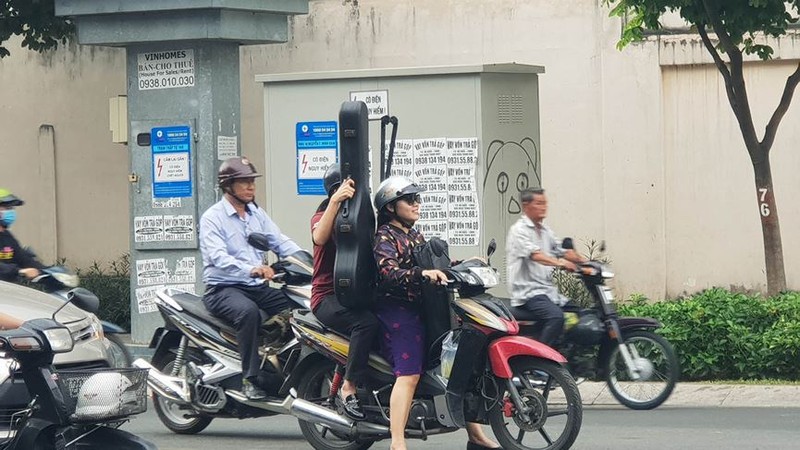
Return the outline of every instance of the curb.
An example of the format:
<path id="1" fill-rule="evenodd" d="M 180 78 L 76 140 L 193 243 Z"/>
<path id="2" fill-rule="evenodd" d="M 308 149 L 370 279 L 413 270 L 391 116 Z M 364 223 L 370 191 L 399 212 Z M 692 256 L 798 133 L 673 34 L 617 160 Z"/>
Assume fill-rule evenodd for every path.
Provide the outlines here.
<path id="1" fill-rule="evenodd" d="M 750 385 L 694 383 L 678 383 L 671 395 L 663 405 L 668 406 L 703 407 L 798 407 L 800 403 L 800 385 Z M 606 384 L 602 382 L 584 382 L 578 386 L 585 406 L 604 406 L 621 405 L 610 393 Z"/>

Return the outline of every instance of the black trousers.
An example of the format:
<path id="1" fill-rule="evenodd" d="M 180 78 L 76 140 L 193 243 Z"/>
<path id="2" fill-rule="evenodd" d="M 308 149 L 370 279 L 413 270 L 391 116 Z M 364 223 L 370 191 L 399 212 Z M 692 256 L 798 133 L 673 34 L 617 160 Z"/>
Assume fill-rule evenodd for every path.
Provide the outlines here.
<path id="1" fill-rule="evenodd" d="M 350 340 L 346 370 L 345 379 L 357 383 L 362 383 L 366 377 L 369 354 L 378 334 L 380 323 L 371 311 L 350 309 L 341 305 L 335 295 L 324 297 L 313 313 L 323 324 L 343 334 L 349 334 Z"/>
<path id="2" fill-rule="evenodd" d="M 257 335 L 262 323 L 259 309 L 264 310 L 271 316 L 291 307 L 291 303 L 287 296 L 281 291 L 265 284 L 257 286 L 237 285 L 223 285 L 207 286 L 203 301 L 207 309 L 214 315 L 233 324 L 237 332 L 237 340 L 242 362 L 243 377 L 248 378 L 256 377 L 259 373 L 260 363 L 258 348 Z"/>
<path id="3" fill-rule="evenodd" d="M 562 334 L 564 326 L 564 312 L 561 307 L 552 302 L 547 295 L 537 295 L 527 300 L 522 307 L 532 312 L 535 316 L 541 327 L 539 335 L 537 340 L 547 345 L 552 347 Z"/>

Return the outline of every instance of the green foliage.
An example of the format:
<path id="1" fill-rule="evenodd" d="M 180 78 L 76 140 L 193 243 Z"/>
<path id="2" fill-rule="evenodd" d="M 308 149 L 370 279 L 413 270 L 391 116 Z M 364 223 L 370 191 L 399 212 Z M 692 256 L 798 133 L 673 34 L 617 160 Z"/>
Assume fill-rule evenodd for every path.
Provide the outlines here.
<path id="1" fill-rule="evenodd" d="M 679 355 L 683 380 L 733 379 L 765 379 L 774 378 L 800 381 L 800 293 L 785 293 L 775 297 L 766 299 L 759 296 L 734 293 L 714 288 L 686 298 L 649 304 L 644 297 L 639 296 L 635 299 L 619 306 L 619 315 L 652 317 L 662 322 L 663 327 L 658 331 L 673 344 Z"/>
<path id="2" fill-rule="evenodd" d="M 12 36 L 17 35 L 23 36 L 22 46 L 40 52 L 57 47 L 59 43 L 65 44 L 70 36 L 74 33 L 74 25 L 69 19 L 55 16 L 54 0 L 0 0 L 0 59 L 11 54 L 3 44 Z"/>
<path id="3" fill-rule="evenodd" d="M 594 301 L 581 280 L 574 274 L 564 270 L 556 270 L 553 276 L 553 281 L 560 293 L 572 300 L 582 307 L 590 307 L 594 305 Z M 594 240 L 585 241 L 586 251 L 585 256 L 591 260 L 597 260 L 605 264 L 609 263 L 608 259 L 602 255 L 602 243 Z"/>
<path id="4" fill-rule="evenodd" d="M 625 18 L 626 22 L 617 46 L 620 50 L 632 42 L 642 40 L 646 29 L 655 30 L 661 29 L 660 17 L 667 12 L 676 12 L 689 23 L 697 27 L 713 27 L 717 33 L 724 33 L 730 36 L 731 44 L 747 54 L 755 54 L 762 59 L 770 59 L 774 51 L 770 46 L 756 42 L 759 33 L 775 38 L 784 35 L 789 25 L 797 21 L 791 14 L 800 12 L 800 0 L 607 0 L 603 0 L 605 5 L 611 7 L 610 15 Z"/>
<path id="5" fill-rule="evenodd" d="M 77 273 L 80 277 L 80 285 L 96 294 L 100 300 L 100 309 L 97 315 L 101 320 L 106 320 L 130 331 L 131 304 L 130 299 L 130 262 L 129 255 L 125 254 L 115 261 L 111 262 L 107 268 L 102 267 L 99 263 L 95 262 L 87 269 L 78 269 Z"/>

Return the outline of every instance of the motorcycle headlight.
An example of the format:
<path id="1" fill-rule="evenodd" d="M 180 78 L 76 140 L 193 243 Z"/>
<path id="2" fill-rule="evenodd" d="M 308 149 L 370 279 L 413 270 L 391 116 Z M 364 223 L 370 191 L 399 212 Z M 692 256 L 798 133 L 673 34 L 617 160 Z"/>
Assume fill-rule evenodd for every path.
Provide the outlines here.
<path id="1" fill-rule="evenodd" d="M 104 334 L 102 324 L 100 320 L 98 319 L 96 315 L 92 314 L 90 316 L 91 339 L 100 339 L 104 338 Z"/>
<path id="2" fill-rule="evenodd" d="M 492 287 L 498 285 L 498 278 L 496 273 L 494 269 L 490 267 L 470 267 L 469 271 L 482 282 L 483 286 L 487 287 Z"/>
<path id="3" fill-rule="evenodd" d="M 44 333 L 47 338 L 54 353 L 62 353 L 72 351 L 74 343 L 71 334 L 67 328 L 52 328 L 54 329 L 44 330 Z"/>
<path id="4" fill-rule="evenodd" d="M 79 277 L 74 274 L 63 272 L 56 272 L 51 274 L 56 280 L 65 286 L 71 288 L 77 287 L 79 284 Z"/>

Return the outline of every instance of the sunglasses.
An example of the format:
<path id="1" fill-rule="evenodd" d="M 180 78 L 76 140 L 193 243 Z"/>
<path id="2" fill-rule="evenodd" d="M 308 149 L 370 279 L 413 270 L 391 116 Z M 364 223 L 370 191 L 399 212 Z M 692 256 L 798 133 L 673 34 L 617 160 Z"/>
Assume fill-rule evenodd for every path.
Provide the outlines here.
<path id="1" fill-rule="evenodd" d="M 417 204 L 421 204 L 422 202 L 422 198 L 420 194 L 416 193 L 417 194 L 408 194 L 401 197 L 399 199 L 410 205 Z"/>

